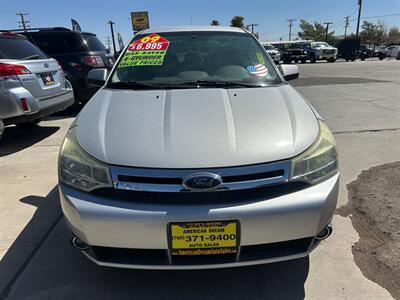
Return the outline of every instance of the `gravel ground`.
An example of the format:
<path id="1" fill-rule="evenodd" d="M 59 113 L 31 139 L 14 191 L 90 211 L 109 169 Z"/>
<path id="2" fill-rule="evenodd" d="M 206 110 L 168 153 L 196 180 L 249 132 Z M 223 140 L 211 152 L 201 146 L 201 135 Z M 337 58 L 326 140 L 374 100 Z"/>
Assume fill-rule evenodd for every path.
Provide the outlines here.
<path id="1" fill-rule="evenodd" d="M 396 299 L 400 299 L 400 188 L 400 161 L 371 168 L 361 173 L 356 180 L 348 184 L 349 198 L 349 205 L 338 209 L 338 212 L 343 215 L 347 215 L 352 214 L 352 221 L 354 228 L 359 232 L 360 239 L 352 248 L 355 262 L 366 277 L 376 282 L 387 289 Z"/>

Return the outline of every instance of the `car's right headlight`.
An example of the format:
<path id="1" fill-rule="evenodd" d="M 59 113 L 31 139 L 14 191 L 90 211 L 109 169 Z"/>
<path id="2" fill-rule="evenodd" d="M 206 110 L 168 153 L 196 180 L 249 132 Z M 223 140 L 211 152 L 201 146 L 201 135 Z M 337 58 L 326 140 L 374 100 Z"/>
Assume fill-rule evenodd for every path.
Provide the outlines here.
<path id="1" fill-rule="evenodd" d="M 304 181 L 313 184 L 323 181 L 334 175 L 338 172 L 338 161 L 334 138 L 328 127 L 324 121 L 318 119 L 319 125 L 319 134 L 313 145 L 300 155 L 292 159 L 291 180 Z"/>
<path id="2" fill-rule="evenodd" d="M 102 163 L 91 157 L 79 146 L 75 136 L 76 126 L 72 126 L 69 130 L 64 140 L 60 151 L 59 160 L 59 178 L 60 182 L 80 190 L 88 192 L 101 187 L 111 187 L 112 183 L 108 166 L 106 164 Z"/>

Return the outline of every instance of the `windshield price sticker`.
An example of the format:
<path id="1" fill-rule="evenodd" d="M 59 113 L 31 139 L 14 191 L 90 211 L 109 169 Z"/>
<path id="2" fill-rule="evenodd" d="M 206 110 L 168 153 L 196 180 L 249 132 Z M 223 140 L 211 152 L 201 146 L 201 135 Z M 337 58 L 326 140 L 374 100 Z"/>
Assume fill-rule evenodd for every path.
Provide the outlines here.
<path id="1" fill-rule="evenodd" d="M 162 65 L 164 61 L 165 56 L 169 46 L 170 42 L 164 38 L 154 33 L 134 42 L 129 46 L 122 60 L 118 67 L 120 68 L 124 67 L 143 66 L 151 66 Z"/>
<path id="2" fill-rule="evenodd" d="M 265 64 L 265 60 L 263 55 L 261 54 L 263 53 L 257 52 L 256 53 L 256 57 L 259 64 Z"/>

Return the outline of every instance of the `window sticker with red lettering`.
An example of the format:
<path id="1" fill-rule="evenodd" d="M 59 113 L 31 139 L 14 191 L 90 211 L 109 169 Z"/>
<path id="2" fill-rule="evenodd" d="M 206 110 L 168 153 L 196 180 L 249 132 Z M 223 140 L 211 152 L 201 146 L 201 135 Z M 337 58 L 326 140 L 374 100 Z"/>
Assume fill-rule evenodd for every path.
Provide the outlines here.
<path id="1" fill-rule="evenodd" d="M 150 35 L 142 38 L 130 44 L 127 50 L 118 67 L 119 68 L 129 67 L 144 66 L 153 66 L 162 65 L 170 43 L 168 40 L 154 33 Z"/>

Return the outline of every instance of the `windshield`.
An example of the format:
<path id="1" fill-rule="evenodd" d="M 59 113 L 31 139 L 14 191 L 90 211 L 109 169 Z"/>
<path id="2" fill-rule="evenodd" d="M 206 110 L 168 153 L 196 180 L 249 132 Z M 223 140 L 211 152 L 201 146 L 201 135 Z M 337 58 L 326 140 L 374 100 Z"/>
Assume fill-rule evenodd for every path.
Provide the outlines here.
<path id="1" fill-rule="evenodd" d="M 315 42 L 317 43 L 313 43 L 313 47 L 315 48 L 319 48 L 330 47 L 329 44 L 328 44 L 324 42 Z"/>
<path id="2" fill-rule="evenodd" d="M 229 87 L 234 87 L 235 82 L 238 86 L 245 86 L 249 87 L 275 85 L 282 82 L 262 47 L 250 34 L 244 33 L 220 32 L 168 32 L 163 33 L 135 36 L 120 60 L 109 82 L 108 87 L 115 86 L 115 83 L 130 83 L 135 82 L 134 88 L 158 87 L 169 88 L 182 88 L 197 84 L 209 86 L 221 87 L 221 83 L 229 83 Z M 139 87 L 136 82 L 142 83 Z"/>
<path id="3" fill-rule="evenodd" d="M 0 59 L 45 59 L 49 57 L 39 49 L 25 38 L 20 37 L 16 36 L 15 37 L 11 36 L 3 37 L 0 36 Z"/>

